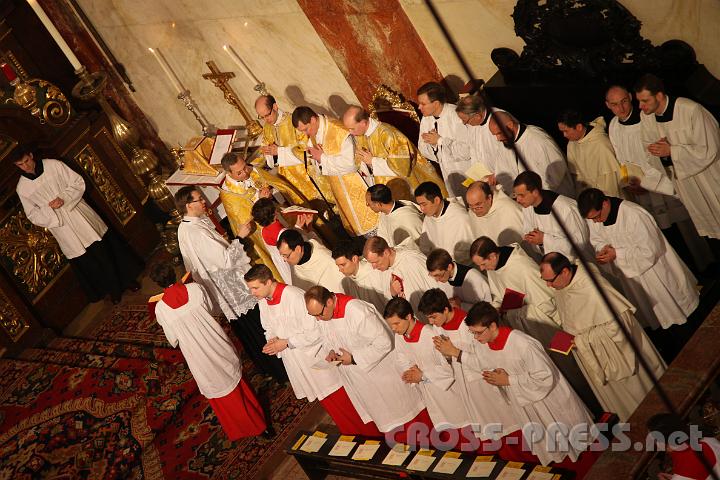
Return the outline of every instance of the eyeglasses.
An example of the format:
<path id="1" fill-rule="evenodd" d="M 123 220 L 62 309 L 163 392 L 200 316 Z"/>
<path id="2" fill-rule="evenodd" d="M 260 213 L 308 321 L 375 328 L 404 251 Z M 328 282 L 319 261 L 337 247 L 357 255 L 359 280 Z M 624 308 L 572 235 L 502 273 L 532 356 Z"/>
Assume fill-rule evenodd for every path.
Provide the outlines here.
<path id="1" fill-rule="evenodd" d="M 259 114 L 257 115 L 257 119 L 260 120 L 266 120 L 272 116 L 273 112 L 272 110 L 268 113 L 263 115 Z"/>
<path id="2" fill-rule="evenodd" d="M 561 270 L 561 272 L 557 274 L 551 279 L 544 279 L 541 275 L 541 280 L 546 282 L 549 283 L 553 283 L 558 277 L 562 272 Z"/>
<path id="3" fill-rule="evenodd" d="M 201 202 L 205 202 L 205 199 L 203 198 L 198 198 L 200 199 L 195 199 L 189 202 L 188 203 L 188 204 L 192 203 Z"/>
<path id="4" fill-rule="evenodd" d="M 488 329 L 487 327 L 482 330 L 478 331 L 471 331 L 474 337 L 478 337 L 484 334 Z"/>
<path id="5" fill-rule="evenodd" d="M 317 317 L 321 317 L 324 313 L 325 308 L 327 307 L 327 303 L 326 302 L 323 306 L 322 311 L 317 314 L 309 314 L 312 316 Z"/>

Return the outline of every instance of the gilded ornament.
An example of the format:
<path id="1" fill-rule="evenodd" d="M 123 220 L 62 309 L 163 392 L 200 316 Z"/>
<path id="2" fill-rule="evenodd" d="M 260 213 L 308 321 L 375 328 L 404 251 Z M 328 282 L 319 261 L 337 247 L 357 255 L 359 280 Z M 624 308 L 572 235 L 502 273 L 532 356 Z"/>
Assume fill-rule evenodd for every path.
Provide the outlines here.
<path id="1" fill-rule="evenodd" d="M 90 178 L 97 189 L 111 208 L 115 215 L 122 224 L 126 224 L 134 215 L 136 212 L 124 194 L 122 190 L 114 180 L 105 166 L 90 145 L 86 145 L 75 157 L 75 160 Z"/>
<path id="2" fill-rule="evenodd" d="M 415 122 L 419 123 L 420 120 L 415 107 L 400 94 L 384 84 L 379 86 L 373 95 L 368 106 L 368 112 L 371 117 L 377 119 L 377 113 L 390 110 L 403 111 L 408 113 Z"/>
<path id="3" fill-rule="evenodd" d="M 0 229 L 0 255 L 5 256 L 12 266 L 12 273 L 30 294 L 37 294 L 51 282 L 67 263 L 66 259 L 62 254 L 59 246 L 49 230 L 34 225 L 28 220 L 23 211 L 18 211 L 7 219 Z"/>

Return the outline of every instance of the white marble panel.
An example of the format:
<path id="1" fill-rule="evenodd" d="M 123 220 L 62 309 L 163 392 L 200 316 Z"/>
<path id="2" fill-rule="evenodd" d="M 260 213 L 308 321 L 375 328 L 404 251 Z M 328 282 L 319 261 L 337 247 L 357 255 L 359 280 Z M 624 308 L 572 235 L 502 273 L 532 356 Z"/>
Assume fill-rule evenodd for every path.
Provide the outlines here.
<path id="1" fill-rule="evenodd" d="M 274 0 L 261 2 L 242 0 L 193 1 L 189 0 L 78 0 L 81 6 L 120 62 L 124 64 L 137 90 L 133 95 L 137 103 L 155 125 L 161 138 L 172 147 L 199 133 L 200 127 L 190 112 L 185 109 L 148 47 L 158 47 L 210 121 L 221 127 L 244 124 L 240 113 L 228 104 L 211 82 L 202 78 L 202 74 L 210 72 L 204 62 L 213 59 L 221 70 L 235 72 L 236 77 L 229 82 L 254 118 L 254 101 L 257 95 L 249 81 L 221 48 L 223 44 L 230 44 L 277 99 L 282 108 L 291 111 L 296 105 L 308 105 L 322 112 L 340 114 L 347 104 L 357 102 L 357 98 L 303 12 L 294 0 Z"/>

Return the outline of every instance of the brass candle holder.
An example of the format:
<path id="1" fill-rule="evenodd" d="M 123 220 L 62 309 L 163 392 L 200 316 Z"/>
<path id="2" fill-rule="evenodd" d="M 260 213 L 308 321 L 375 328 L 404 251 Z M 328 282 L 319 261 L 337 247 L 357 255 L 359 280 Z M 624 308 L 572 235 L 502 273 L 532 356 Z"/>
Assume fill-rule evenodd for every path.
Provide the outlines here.
<path id="1" fill-rule="evenodd" d="M 153 151 L 140 147 L 140 136 L 135 126 L 119 116 L 107 101 L 102 93 L 107 83 L 107 75 L 100 71 L 90 73 L 84 66 L 75 72 L 81 80 L 74 87 L 72 92 L 74 96 L 84 101 L 93 100 L 98 103 L 110 121 L 113 137 L 130 155 L 130 168 L 139 179 L 147 178 L 146 185 L 149 195 L 161 209 L 172 217 L 161 234 L 165 248 L 177 259 L 179 255 L 179 247 L 177 239 L 177 228 L 183 217 L 177 209 L 172 195 L 158 171 L 159 161 Z"/>

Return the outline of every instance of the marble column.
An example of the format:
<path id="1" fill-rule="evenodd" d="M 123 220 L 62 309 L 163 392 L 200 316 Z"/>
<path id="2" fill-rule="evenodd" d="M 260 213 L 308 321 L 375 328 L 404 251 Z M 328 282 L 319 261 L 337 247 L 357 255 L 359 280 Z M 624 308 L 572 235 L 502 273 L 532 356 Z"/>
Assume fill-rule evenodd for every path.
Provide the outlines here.
<path id="1" fill-rule="evenodd" d="M 157 133 L 140 108 L 127 92 L 124 83 L 111 64 L 98 48 L 88 32 L 73 11 L 67 0 L 38 0 L 42 7 L 83 65 L 91 72 L 102 70 L 108 74 L 108 79 L 105 95 L 115 107 L 120 115 L 138 128 L 143 146 L 151 149 L 159 156 L 162 164 L 169 169 L 174 170 L 175 164 L 167 147 L 158 137 Z"/>
<path id="2" fill-rule="evenodd" d="M 366 107 L 377 87 L 384 83 L 409 99 L 414 99 L 417 88 L 429 80 L 441 81 L 443 77 L 433 59 L 404 11 L 397 0 L 368 0 L 361 2 L 353 0 L 322 1 L 310 0 L 298 0 L 299 4 L 361 103 Z"/>

